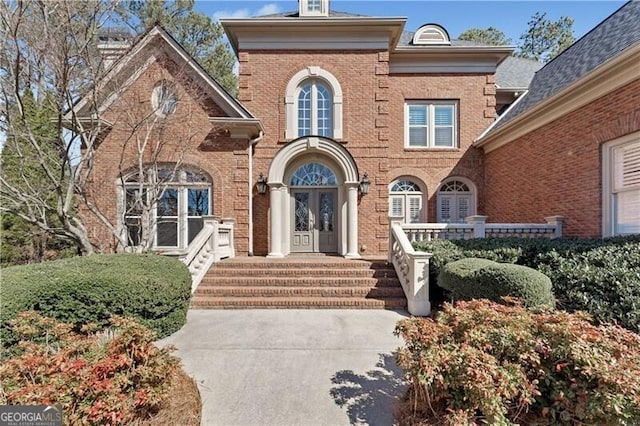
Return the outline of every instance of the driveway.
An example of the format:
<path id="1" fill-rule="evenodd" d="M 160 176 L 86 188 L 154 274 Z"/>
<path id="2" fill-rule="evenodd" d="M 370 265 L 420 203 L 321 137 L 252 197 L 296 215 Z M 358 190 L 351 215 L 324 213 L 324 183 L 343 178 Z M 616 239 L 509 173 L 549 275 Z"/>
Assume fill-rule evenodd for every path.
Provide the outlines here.
<path id="1" fill-rule="evenodd" d="M 401 371 L 397 368 L 392 353 L 403 343 L 392 334 L 396 321 L 408 317 L 406 312 L 373 310 L 191 310 L 186 326 L 160 343 L 176 345 L 186 371 L 197 380 L 203 404 L 202 425 L 347 425 L 352 424 L 389 425 L 393 423 L 393 401 L 405 390 Z"/>

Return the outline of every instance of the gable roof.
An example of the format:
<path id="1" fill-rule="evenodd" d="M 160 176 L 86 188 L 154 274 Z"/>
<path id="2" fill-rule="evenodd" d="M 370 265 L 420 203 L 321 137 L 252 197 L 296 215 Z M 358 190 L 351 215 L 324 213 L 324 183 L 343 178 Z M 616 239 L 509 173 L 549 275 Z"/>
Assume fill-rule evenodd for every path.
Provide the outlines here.
<path id="1" fill-rule="evenodd" d="M 158 42 L 163 51 L 184 63 L 186 72 L 198 83 L 230 118 L 239 119 L 244 119 L 254 122 L 259 121 L 244 106 L 231 95 L 197 63 L 195 59 L 160 25 L 156 25 L 140 36 L 124 55 L 117 60 L 106 74 L 102 80 L 97 83 L 97 91 L 102 94 L 98 107 L 99 110 L 104 110 L 111 104 L 121 89 L 125 88 L 143 72 L 149 60 L 154 58 L 157 53 Z M 79 100 L 65 116 L 65 121 L 70 124 L 73 113 L 82 120 L 91 115 L 93 111 L 92 97 L 90 93 Z M 113 87 L 119 76 L 124 76 L 127 84 L 117 84 L 117 88 Z M 139 64 L 144 64 L 141 68 Z"/>
<path id="2" fill-rule="evenodd" d="M 491 129 L 480 137 L 479 141 L 493 134 L 506 125 L 513 122 L 523 116 L 527 112 L 549 100 L 583 79 L 588 78 L 591 73 L 631 48 L 638 45 L 640 41 L 640 1 L 630 1 L 624 5 L 538 71 L 535 75 L 530 85 L 527 93 L 492 125 Z"/>

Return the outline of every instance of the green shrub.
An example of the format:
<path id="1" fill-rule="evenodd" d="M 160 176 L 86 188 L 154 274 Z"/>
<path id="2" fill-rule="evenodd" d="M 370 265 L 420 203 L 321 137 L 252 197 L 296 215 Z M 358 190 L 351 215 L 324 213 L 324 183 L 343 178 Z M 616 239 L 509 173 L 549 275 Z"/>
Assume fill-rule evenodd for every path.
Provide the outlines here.
<path id="1" fill-rule="evenodd" d="M 640 425 L 640 336 L 617 326 L 593 326 L 586 314 L 572 314 L 560 311 L 535 313 L 517 304 L 506 306 L 483 300 L 460 302 L 454 307 L 447 303 L 435 319 L 413 318 L 398 322 L 395 333 L 403 337 L 406 346 L 398 352 L 397 361 L 411 379 L 406 401 L 405 418 L 399 419 L 399 424 L 496 425 L 529 424 L 567 424 Z"/>
<path id="2" fill-rule="evenodd" d="M 21 311 L 32 310 L 78 327 L 89 322 L 104 327 L 113 314 L 135 318 L 162 337 L 177 331 L 186 321 L 186 315 L 191 294 L 191 278 L 187 267 L 178 260 L 153 254 L 114 254 L 72 258 L 37 264 L 11 267 L 2 270 L 2 285 L 0 289 L 0 319 L 2 323 L 1 334 L 3 346 L 8 347 L 16 341 L 6 323 Z"/>
<path id="3" fill-rule="evenodd" d="M 531 268 L 519 265 L 500 263 L 485 259 L 470 258 L 452 262 L 444 266 L 438 278 L 439 285 L 448 290 L 455 300 L 467 300 L 483 298 L 499 302 L 506 296 L 518 297 L 527 306 L 532 308 L 553 307 L 554 300 L 551 288 L 551 280 L 546 275 Z"/>
<path id="4" fill-rule="evenodd" d="M 436 301 L 448 300 L 450 296 L 446 294 L 439 297 L 437 279 L 440 270 L 450 262 L 469 257 L 485 258 L 502 262 L 519 264 L 533 268 L 550 277 L 559 307 L 570 310 L 587 310 L 597 321 L 608 322 L 616 322 L 634 331 L 640 331 L 640 235 L 602 239 L 534 239 L 500 238 L 451 241 L 432 241 L 415 243 L 416 249 L 430 252 L 434 254 L 430 261 L 430 287 Z"/>
<path id="5" fill-rule="evenodd" d="M 12 321 L 13 331 L 20 340 L 20 353 L 0 363 L 0 381 L 2 388 L 0 395 L 0 404 L 41 405 L 61 405 L 65 424 L 129 424 L 133 421 L 146 419 L 157 411 L 168 393 L 171 382 L 178 369 L 178 360 L 170 354 L 170 349 L 159 349 L 153 343 L 154 334 L 133 320 L 112 317 L 110 334 L 80 334 L 73 332 L 73 326 L 43 317 L 32 311 L 22 313 Z"/>

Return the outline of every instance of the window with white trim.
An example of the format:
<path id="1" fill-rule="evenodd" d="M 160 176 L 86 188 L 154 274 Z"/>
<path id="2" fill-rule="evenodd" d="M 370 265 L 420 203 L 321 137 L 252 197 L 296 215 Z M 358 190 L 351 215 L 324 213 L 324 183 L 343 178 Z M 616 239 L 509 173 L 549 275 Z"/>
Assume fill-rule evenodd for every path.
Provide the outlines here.
<path id="1" fill-rule="evenodd" d="M 449 101 L 407 101 L 405 104 L 405 148 L 457 148 L 457 102 Z"/>
<path id="2" fill-rule="evenodd" d="M 458 178 L 454 178 L 446 181 L 441 185 L 437 195 L 437 220 L 441 223 L 464 223 L 466 217 L 475 214 L 475 194 L 472 186 Z"/>
<path id="3" fill-rule="evenodd" d="M 392 183 L 389 187 L 389 216 L 395 218 L 402 218 L 404 223 L 419 223 L 424 221 L 426 216 L 423 207 L 423 193 L 419 185 L 413 181 L 407 178 L 402 178 Z"/>
<path id="4" fill-rule="evenodd" d="M 340 83 L 331 73 L 317 66 L 309 66 L 295 74 L 287 84 L 285 96 L 285 118 L 286 122 L 285 137 L 289 140 L 304 136 L 316 135 L 328 137 L 339 140 L 343 138 L 342 117 L 342 92 Z"/>
<path id="5" fill-rule="evenodd" d="M 299 0 L 299 16 L 303 17 L 306 16 L 328 16 L 328 0 Z"/>
<path id="6" fill-rule="evenodd" d="M 605 169 L 605 210 L 603 216 L 605 223 L 604 236 L 623 235 L 640 233 L 640 134 L 636 134 L 604 147 L 605 153 L 603 165 Z"/>
<path id="7" fill-rule="evenodd" d="M 298 137 L 313 135 L 329 137 L 333 137 L 332 112 L 332 95 L 329 89 L 323 84 L 317 80 L 308 80 L 299 88 L 298 95 Z"/>
<path id="8" fill-rule="evenodd" d="M 211 214 L 211 179 L 201 171 L 167 168 L 155 169 L 151 168 L 140 175 L 135 173 L 124 179 L 123 222 L 128 246 L 140 246 L 146 238 L 153 241 L 152 248 L 186 248 L 202 229 L 204 224 L 203 217 Z"/>

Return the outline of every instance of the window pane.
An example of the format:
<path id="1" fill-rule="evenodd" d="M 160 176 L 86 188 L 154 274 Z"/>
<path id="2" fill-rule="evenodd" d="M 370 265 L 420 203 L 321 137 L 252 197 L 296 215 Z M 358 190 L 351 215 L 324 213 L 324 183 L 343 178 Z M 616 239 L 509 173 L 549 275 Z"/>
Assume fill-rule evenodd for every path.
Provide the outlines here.
<path id="1" fill-rule="evenodd" d="M 439 201 L 440 201 L 440 221 L 443 222 L 447 223 L 451 221 L 451 198 L 447 197 L 441 197 Z"/>
<path id="2" fill-rule="evenodd" d="M 157 213 L 157 217 L 170 216 L 178 216 L 178 191 L 175 189 L 166 189 L 161 196 L 158 202 Z"/>
<path id="3" fill-rule="evenodd" d="M 453 147 L 453 129 L 450 127 L 435 127 L 435 137 L 434 146 L 439 147 Z"/>
<path id="4" fill-rule="evenodd" d="M 204 222 L 202 218 L 188 218 L 187 224 L 188 226 L 188 240 L 187 244 L 191 243 L 193 240 L 199 233 L 202 230 Z"/>
<path id="5" fill-rule="evenodd" d="M 409 105 L 409 126 L 419 125 L 423 125 L 421 126 L 427 125 L 427 105 Z"/>
<path id="6" fill-rule="evenodd" d="M 178 244 L 178 224 L 177 220 L 173 219 L 169 220 L 163 219 L 158 221 L 157 226 L 157 245 L 165 247 L 176 247 Z"/>
<path id="7" fill-rule="evenodd" d="M 195 189 L 191 188 L 187 190 L 188 196 L 188 216 L 203 216 L 209 214 L 209 189 Z"/>
<path id="8" fill-rule="evenodd" d="M 435 125 L 438 126 L 444 125 L 447 126 L 453 126 L 453 106 L 441 106 L 435 105 Z"/>
<path id="9" fill-rule="evenodd" d="M 400 196 L 392 196 L 391 198 L 391 202 L 390 215 L 393 217 L 403 217 L 404 215 L 404 197 Z"/>
<path id="10" fill-rule="evenodd" d="M 332 137 L 332 121 L 331 100 L 331 96 L 327 88 L 321 85 L 317 85 L 317 115 L 318 121 L 317 125 L 318 131 L 318 135 L 328 137 Z"/>
<path id="11" fill-rule="evenodd" d="M 127 230 L 128 246 L 137 246 L 140 244 L 141 234 L 141 217 L 128 217 L 125 219 L 125 223 Z"/>
<path id="12" fill-rule="evenodd" d="M 337 185 L 337 178 L 333 171 L 324 165 L 317 163 L 307 163 L 296 170 L 291 178 L 290 183 L 291 186 L 332 186 Z"/>
<path id="13" fill-rule="evenodd" d="M 320 196 L 320 210 L 319 208 L 320 218 L 319 216 L 320 222 L 319 227 L 321 232 L 331 232 L 334 230 L 334 226 L 333 222 L 334 218 L 334 193 L 321 193 Z"/>
<path id="14" fill-rule="evenodd" d="M 640 233 L 640 189 L 631 189 L 615 194 L 614 193 L 615 225 L 615 234 L 618 235 Z"/>
<path id="15" fill-rule="evenodd" d="M 470 216 L 470 200 L 468 196 L 458 196 L 458 214 L 457 223 L 464 223 L 466 217 Z"/>
<path id="16" fill-rule="evenodd" d="M 305 136 L 311 134 L 311 85 L 307 84 L 301 88 L 298 98 L 298 136 Z"/>
<path id="17" fill-rule="evenodd" d="M 126 188 L 126 208 L 125 215 L 138 215 L 142 214 L 144 204 L 146 196 L 146 191 L 141 191 L 137 188 Z"/>
<path id="18" fill-rule="evenodd" d="M 422 198 L 415 196 L 410 196 L 408 202 L 409 200 L 409 223 L 416 223 L 420 222 L 421 217 L 422 203 Z"/>
<path id="19" fill-rule="evenodd" d="M 409 128 L 409 146 L 427 146 L 427 129 L 418 127 L 419 128 Z"/>
<path id="20" fill-rule="evenodd" d="M 300 232 L 309 231 L 309 193 L 296 193 L 294 199 L 295 197 L 295 231 Z"/>

